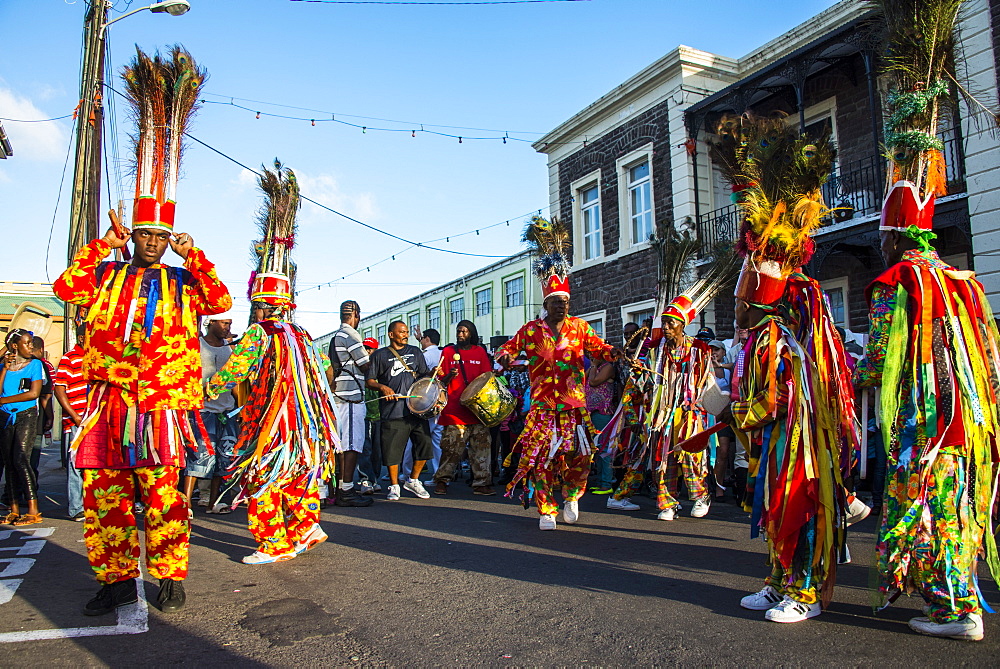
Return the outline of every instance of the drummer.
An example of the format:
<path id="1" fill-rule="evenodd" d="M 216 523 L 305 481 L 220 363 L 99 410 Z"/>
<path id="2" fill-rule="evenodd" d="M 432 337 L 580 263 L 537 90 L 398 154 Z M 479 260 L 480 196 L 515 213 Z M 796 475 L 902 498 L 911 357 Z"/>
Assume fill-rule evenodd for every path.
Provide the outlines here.
<path id="1" fill-rule="evenodd" d="M 408 439 L 413 443 L 413 465 L 401 486 L 423 500 L 431 497 L 419 479 L 419 475 L 433 451 L 431 437 L 427 419 L 411 412 L 406 402 L 411 387 L 418 379 L 429 376 L 431 372 L 420 349 L 408 344 L 409 332 L 407 325 L 402 321 L 393 321 L 388 328 L 389 346 L 377 350 L 369 357 L 369 365 L 366 375 L 366 386 L 380 393 L 381 436 L 383 461 L 387 468 L 392 485 L 388 486 L 387 501 L 400 500 L 399 472 Z"/>
<path id="2" fill-rule="evenodd" d="M 490 430 L 471 411 L 461 404 L 460 399 L 463 392 L 472 380 L 484 373 L 490 372 L 492 363 L 485 349 L 481 346 L 477 329 L 474 323 L 468 320 L 462 320 L 457 324 L 455 345 L 448 345 L 442 351 L 439 372 L 447 388 L 448 402 L 436 422 L 443 427 L 440 465 L 434 475 L 434 494 L 447 495 L 448 484 L 453 480 L 456 467 L 460 464 L 465 448 L 469 448 L 469 459 L 474 478 L 472 486 L 475 495 L 496 495 L 492 487 Z"/>

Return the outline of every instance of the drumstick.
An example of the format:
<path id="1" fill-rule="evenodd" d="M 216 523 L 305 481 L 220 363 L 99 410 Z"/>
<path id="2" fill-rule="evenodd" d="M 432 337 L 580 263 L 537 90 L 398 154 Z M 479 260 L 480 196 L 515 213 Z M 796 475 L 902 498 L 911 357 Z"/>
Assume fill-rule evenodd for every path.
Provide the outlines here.
<path id="1" fill-rule="evenodd" d="M 124 227 L 120 222 L 117 213 L 114 209 L 110 209 L 108 213 L 111 223 L 118 237 L 122 239 L 126 239 L 127 235 Z M 126 245 L 121 248 L 122 255 L 126 261 L 131 260 L 131 253 Z"/>

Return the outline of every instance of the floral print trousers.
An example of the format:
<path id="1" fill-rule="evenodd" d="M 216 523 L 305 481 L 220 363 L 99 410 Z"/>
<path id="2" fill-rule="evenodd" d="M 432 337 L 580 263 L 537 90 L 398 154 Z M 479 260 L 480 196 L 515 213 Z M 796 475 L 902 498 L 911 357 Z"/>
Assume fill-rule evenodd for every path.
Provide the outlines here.
<path id="1" fill-rule="evenodd" d="M 145 522 L 146 568 L 153 578 L 180 580 L 187 576 L 190 532 L 187 500 L 178 490 L 179 467 L 157 466 L 132 469 L 83 469 L 84 510 L 84 540 L 89 560 L 99 582 L 107 584 L 140 576 L 138 562 L 140 555 L 139 535 L 133 510 L 137 483 L 141 501 L 146 507 Z"/>
<path id="2" fill-rule="evenodd" d="M 320 508 L 317 479 L 306 475 L 282 485 L 271 485 L 248 500 L 248 524 L 250 532 L 258 543 L 258 551 L 270 555 L 281 555 L 295 550 L 295 544 L 303 539 L 320 520 Z"/>
<path id="3" fill-rule="evenodd" d="M 579 500 L 584 494 L 591 467 L 592 454 L 583 454 L 575 451 L 558 455 L 546 465 L 536 467 L 532 473 L 532 480 L 535 489 L 534 497 L 540 515 L 556 515 L 560 509 L 552 491 L 558 486 L 561 477 L 563 498 L 567 502 Z"/>

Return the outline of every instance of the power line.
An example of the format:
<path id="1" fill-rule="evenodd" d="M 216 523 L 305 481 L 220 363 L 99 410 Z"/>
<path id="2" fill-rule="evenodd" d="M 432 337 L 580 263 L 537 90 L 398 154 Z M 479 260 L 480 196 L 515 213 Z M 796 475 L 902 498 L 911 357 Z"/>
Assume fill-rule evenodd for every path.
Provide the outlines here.
<path id="1" fill-rule="evenodd" d="M 0 117 L 0 121 L 26 123 L 49 122 L 61 120 L 74 116 L 75 112 L 61 116 L 45 119 L 16 119 Z"/>

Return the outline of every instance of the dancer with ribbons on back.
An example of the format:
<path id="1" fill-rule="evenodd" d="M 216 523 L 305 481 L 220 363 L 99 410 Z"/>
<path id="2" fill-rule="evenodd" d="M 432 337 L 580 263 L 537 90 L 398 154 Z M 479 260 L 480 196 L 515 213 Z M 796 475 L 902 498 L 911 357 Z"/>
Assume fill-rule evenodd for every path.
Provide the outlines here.
<path id="1" fill-rule="evenodd" d="M 88 406 L 71 448 L 74 466 L 83 471 L 84 505 L 84 538 L 89 560 L 103 588 L 84 608 L 85 615 L 101 615 L 137 600 L 139 537 L 133 510 L 137 487 L 145 507 L 146 566 L 151 575 L 161 580 L 157 599 L 163 611 L 177 611 L 187 599 L 181 582 L 187 574 L 190 531 L 187 500 L 177 488 L 187 449 L 195 453 L 195 434 L 206 436 L 199 412 L 203 405 L 197 316 L 224 312 L 233 305 L 229 292 L 216 275 L 213 266 L 187 233 L 173 234 L 176 191 L 183 132 L 197 105 L 198 92 L 206 75 L 183 48 L 175 46 L 166 57 L 139 52 L 124 72 L 126 95 L 136 121 L 136 191 L 132 230 L 114 225 L 102 238 L 87 243 L 52 287 L 56 295 L 65 301 L 88 308 L 82 373 L 90 386 Z M 130 235 L 135 248 L 131 262 L 101 261 L 114 249 L 123 249 Z M 185 261 L 183 269 L 159 263 L 168 246 Z"/>
<path id="2" fill-rule="evenodd" d="M 887 451 L 887 484 L 876 550 L 879 579 L 876 606 L 886 605 L 902 593 L 918 593 L 924 600 L 923 614 L 908 621 L 911 629 L 922 634 L 978 642 L 984 635 L 982 612 L 986 607 L 977 581 L 978 559 L 984 557 L 996 581 L 1000 570 L 991 517 L 997 493 L 998 433 L 1000 426 L 1000 339 L 985 291 L 972 272 L 960 271 L 942 261 L 932 246 L 935 197 L 947 194 L 943 146 L 938 135 L 938 120 L 952 105 L 949 92 L 957 80 L 954 31 L 961 0 L 881 0 L 879 4 L 886 27 L 886 78 L 890 85 L 886 139 L 890 179 L 880 221 L 881 253 L 888 269 L 868 287 L 871 325 L 866 354 L 855 370 L 855 380 L 863 387 L 881 386 L 879 413 Z"/>
<path id="3" fill-rule="evenodd" d="M 275 159 L 273 171 L 263 167 L 259 185 L 266 198 L 258 218 L 263 240 L 254 245 L 259 269 L 252 274 L 250 296 L 253 322 L 243 335 L 224 367 L 208 381 L 207 396 L 214 398 L 249 379 L 250 391 L 242 410 L 242 434 L 235 446 L 229 479 L 235 479 L 240 489 L 234 504 L 247 497 L 248 528 L 258 544 L 255 552 L 243 558 L 243 564 L 254 565 L 290 560 L 329 538 L 320 526 L 319 480 L 329 465 L 329 455 L 340 448 L 330 386 L 329 360 L 317 349 L 307 331 L 290 321 L 294 303 L 294 263 L 290 260 L 296 234 L 295 218 L 300 205 L 298 185 L 294 173 Z"/>
<path id="4" fill-rule="evenodd" d="M 524 428 L 518 440 L 521 455 L 516 473 L 507 488 L 507 495 L 511 494 L 519 482 L 525 481 L 525 496 L 529 485 L 533 487 L 535 500 L 540 515 L 539 526 L 540 530 L 554 530 L 559 507 L 553 496 L 553 489 L 561 478 L 564 499 L 563 520 L 570 525 L 579 519 L 578 501 L 584 493 L 595 448 L 594 439 L 596 432 L 586 408 L 585 381 L 583 358 L 585 352 L 593 360 L 617 360 L 623 353 L 603 341 L 586 321 L 569 315 L 570 298 L 568 249 L 570 235 L 558 220 L 534 217 L 528 225 L 523 237 L 537 257 L 532 266 L 541 284 L 544 297 L 542 317 L 526 324 L 506 343 L 498 349 L 496 361 L 506 369 L 512 360 L 523 352 L 527 355 L 531 388 L 531 405 Z"/>
<path id="5" fill-rule="evenodd" d="M 722 166 L 744 217 L 736 250 L 746 258 L 735 290 L 737 325 L 750 330 L 750 337 L 742 351 L 742 373 L 733 378 L 736 398 L 719 418 L 732 426 L 750 457 L 745 508 L 751 512 L 751 538 L 765 533 L 772 570 L 761 590 L 740 600 L 742 607 L 765 612 L 765 620 L 792 624 L 819 615 L 832 596 L 837 558 L 843 544 L 846 504 L 841 474 L 841 441 L 817 414 L 817 406 L 830 400 L 816 394 L 828 385 L 818 382 L 815 363 L 790 329 L 780 309 L 790 275 L 809 261 L 815 246 L 810 236 L 827 213 L 820 190 L 831 170 L 834 153 L 827 136 L 813 141 L 788 128 L 784 119 L 724 116 L 719 125 L 717 141 L 711 148 L 714 162 Z"/>

